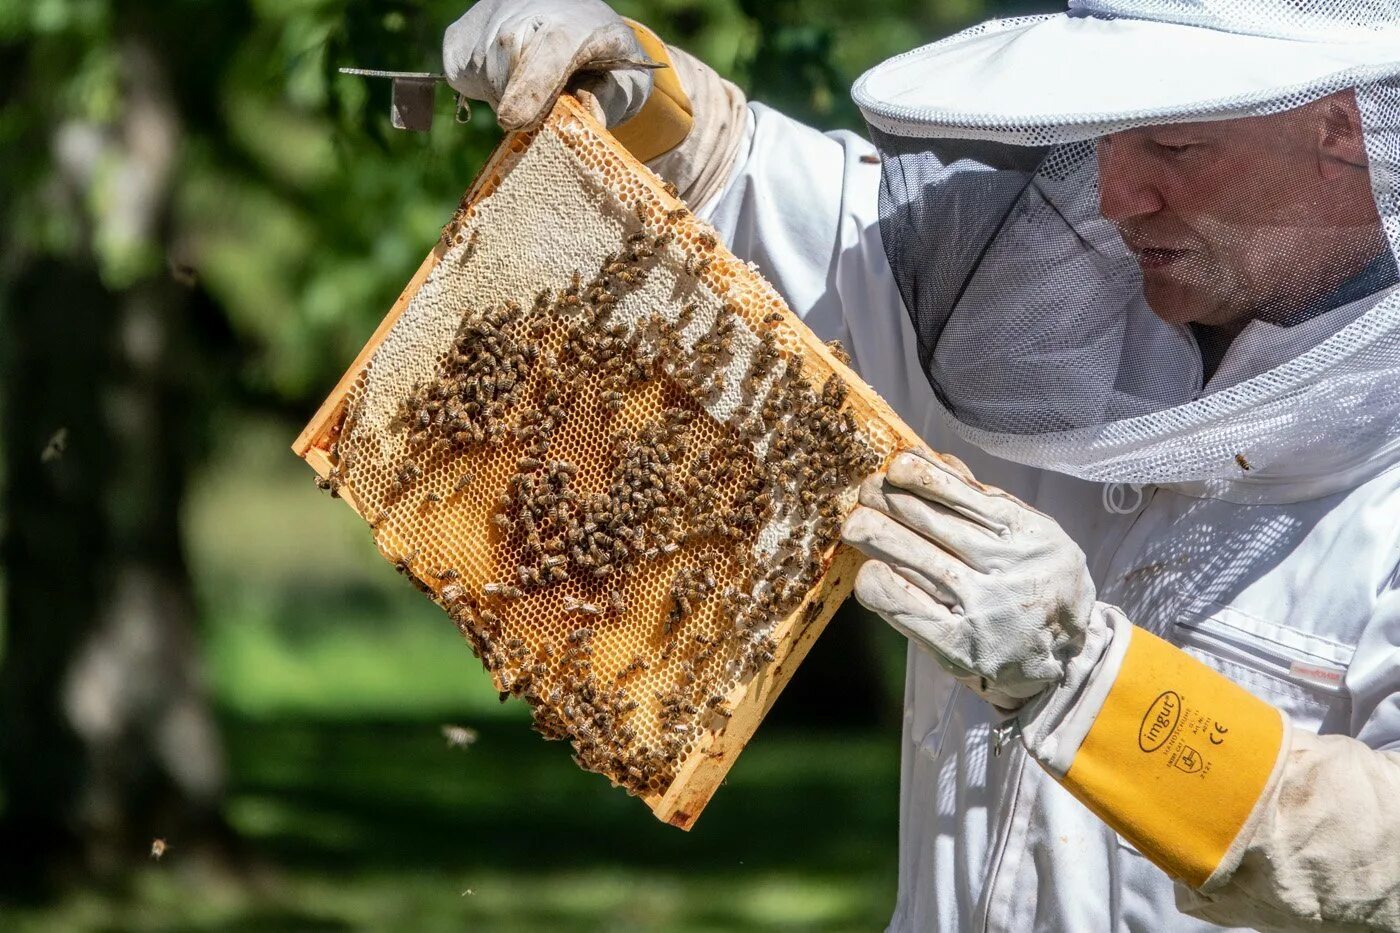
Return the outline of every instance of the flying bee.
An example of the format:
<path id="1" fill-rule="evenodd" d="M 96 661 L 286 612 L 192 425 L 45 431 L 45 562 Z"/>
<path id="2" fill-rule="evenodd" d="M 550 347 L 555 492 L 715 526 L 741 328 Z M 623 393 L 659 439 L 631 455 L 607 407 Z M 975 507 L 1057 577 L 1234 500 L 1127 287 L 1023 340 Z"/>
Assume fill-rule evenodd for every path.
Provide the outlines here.
<path id="1" fill-rule="evenodd" d="M 159 861 L 167 851 L 169 846 L 165 839 L 161 838 L 156 838 L 152 840 L 150 851 L 150 857 L 155 860 Z"/>

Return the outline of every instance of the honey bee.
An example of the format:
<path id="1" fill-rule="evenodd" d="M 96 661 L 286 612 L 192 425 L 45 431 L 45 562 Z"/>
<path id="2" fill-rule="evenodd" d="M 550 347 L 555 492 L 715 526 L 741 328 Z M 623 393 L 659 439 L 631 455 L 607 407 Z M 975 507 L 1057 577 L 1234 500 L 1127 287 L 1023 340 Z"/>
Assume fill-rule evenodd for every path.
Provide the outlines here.
<path id="1" fill-rule="evenodd" d="M 703 248 L 708 250 L 716 248 L 717 243 L 716 238 L 711 234 L 707 232 L 702 232 L 696 236 L 697 243 Z"/>
<path id="2" fill-rule="evenodd" d="M 414 549 L 396 559 L 395 564 L 396 571 L 406 575 L 410 572 L 413 560 L 417 557 L 417 549 Z"/>
<path id="3" fill-rule="evenodd" d="M 461 587 L 455 584 L 450 584 L 442 588 L 441 595 L 442 600 L 447 603 L 455 603 L 462 597 L 463 591 Z"/>
<path id="4" fill-rule="evenodd" d="M 668 222 L 673 222 L 686 216 L 689 212 L 687 208 L 683 207 L 678 207 L 665 212 L 665 217 Z"/>
<path id="5" fill-rule="evenodd" d="M 461 474 L 454 487 L 454 492 L 460 493 L 474 480 L 474 473 L 469 470 Z"/>
<path id="6" fill-rule="evenodd" d="M 376 531 L 389 516 L 387 510 L 380 509 L 376 514 L 374 518 L 370 523 L 370 528 Z"/>
<path id="7" fill-rule="evenodd" d="M 406 461 L 401 467 L 396 476 L 396 486 L 400 492 L 406 489 L 417 479 L 421 476 L 422 472 L 420 468 L 412 461 Z"/>
<path id="8" fill-rule="evenodd" d="M 453 568 L 446 568 L 436 574 L 437 579 L 441 581 L 447 582 L 456 581 L 459 577 L 459 572 Z"/>
<path id="9" fill-rule="evenodd" d="M 155 860 L 159 861 L 168 850 L 169 846 L 167 842 L 164 838 L 156 838 L 152 840 L 150 851 L 150 857 Z"/>
<path id="10" fill-rule="evenodd" d="M 781 322 L 785 316 L 781 312 L 773 311 L 763 317 L 762 321 L 766 324 L 773 324 Z"/>
<path id="11" fill-rule="evenodd" d="M 1245 471 L 1249 471 L 1252 470 L 1252 466 L 1242 453 L 1236 453 L 1234 457 L 1235 461 L 1240 468 Z"/>
<path id="12" fill-rule="evenodd" d="M 693 277 L 699 277 L 711 264 L 713 260 L 709 257 L 696 257 L 688 255 L 683 263 L 683 267 L 686 273 Z"/>

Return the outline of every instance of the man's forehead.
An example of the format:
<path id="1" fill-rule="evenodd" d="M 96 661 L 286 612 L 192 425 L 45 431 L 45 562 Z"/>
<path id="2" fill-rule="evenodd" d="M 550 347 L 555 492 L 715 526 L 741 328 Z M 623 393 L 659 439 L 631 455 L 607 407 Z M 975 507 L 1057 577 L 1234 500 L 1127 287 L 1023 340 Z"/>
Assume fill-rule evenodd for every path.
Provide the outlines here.
<path id="1" fill-rule="evenodd" d="M 1343 106 L 1359 121 L 1359 114 L 1353 90 L 1347 90 L 1276 113 L 1211 120 L 1177 121 L 1133 128 L 1109 134 L 1108 138 L 1195 136 L 1202 138 L 1214 138 L 1286 132 L 1302 128 L 1310 128 L 1323 119 L 1329 106 Z"/>

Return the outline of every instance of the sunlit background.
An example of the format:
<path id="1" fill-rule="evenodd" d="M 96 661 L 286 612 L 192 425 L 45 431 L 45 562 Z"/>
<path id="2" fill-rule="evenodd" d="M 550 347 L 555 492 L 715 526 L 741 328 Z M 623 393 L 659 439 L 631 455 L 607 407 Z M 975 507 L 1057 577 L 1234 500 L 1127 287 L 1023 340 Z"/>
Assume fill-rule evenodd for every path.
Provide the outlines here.
<path id="1" fill-rule="evenodd" d="M 835 620 L 691 834 L 660 825 L 641 803 L 572 766 L 567 747 L 535 736 L 522 703 L 498 704 L 487 677 L 445 617 L 381 561 L 361 521 L 319 492 L 288 446 L 413 273 L 498 136 L 486 110 L 462 127 L 444 89 L 431 135 L 398 134 L 387 127 L 388 86 L 336 75 L 339 65 L 435 71 L 441 31 L 466 5 L 438 0 L 0 0 L 0 323 L 0 452 L 3 456 L 0 555 L 0 930 L 610 930 L 878 929 L 886 922 L 895 887 L 902 641 L 850 606 Z M 984 18 L 1057 5 L 956 0 L 651 0 L 617 5 L 740 83 L 751 95 L 823 128 L 861 126 L 846 88 L 870 64 Z M 449 747 L 443 725 L 476 730 L 470 747 Z"/>

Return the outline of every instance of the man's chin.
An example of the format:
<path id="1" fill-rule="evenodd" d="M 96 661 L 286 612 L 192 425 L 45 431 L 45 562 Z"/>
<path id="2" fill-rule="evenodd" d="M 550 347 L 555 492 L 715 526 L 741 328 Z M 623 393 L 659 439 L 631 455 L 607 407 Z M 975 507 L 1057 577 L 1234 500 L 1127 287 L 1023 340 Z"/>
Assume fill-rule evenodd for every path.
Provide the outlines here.
<path id="1" fill-rule="evenodd" d="M 1171 325 L 1180 326 L 1203 321 L 1211 317 L 1213 306 L 1201 300 L 1201 296 L 1192 289 L 1183 287 L 1178 283 L 1163 283 L 1155 284 L 1148 279 L 1144 284 L 1144 296 L 1149 307 L 1158 318 Z"/>

